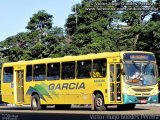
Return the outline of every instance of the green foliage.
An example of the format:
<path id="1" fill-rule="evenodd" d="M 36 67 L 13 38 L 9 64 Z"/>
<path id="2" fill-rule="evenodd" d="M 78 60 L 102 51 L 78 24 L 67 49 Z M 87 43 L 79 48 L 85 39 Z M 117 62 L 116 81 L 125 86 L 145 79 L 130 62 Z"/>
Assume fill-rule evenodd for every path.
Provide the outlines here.
<path id="1" fill-rule="evenodd" d="M 121 18 L 122 22 L 126 22 L 129 26 L 132 26 L 136 24 L 140 23 L 141 19 L 140 21 L 142 12 L 132 11 L 126 11 L 122 14 Z"/>
<path id="2" fill-rule="evenodd" d="M 38 13 L 34 14 L 32 18 L 31 16 L 29 23 L 28 21 L 28 25 L 26 27 L 28 30 L 33 31 L 44 29 L 51 29 L 52 27 L 52 15 L 51 15 L 47 13 L 43 10 L 39 10 L 41 11 L 38 11 Z"/>
<path id="3" fill-rule="evenodd" d="M 71 44 L 73 44 L 75 49 L 75 47 L 77 47 L 74 52 L 69 54 L 79 54 L 94 53 L 106 51 L 111 51 L 112 49 L 112 40 L 109 38 L 108 37 L 107 31 L 113 18 L 113 13 L 115 12 L 107 11 L 102 11 L 96 10 L 92 11 L 86 10 L 86 8 L 93 7 L 94 7 L 95 2 L 102 2 L 102 0 L 96 0 L 92 2 L 92 4 L 88 1 L 90 0 L 83 0 L 81 4 L 77 4 L 76 6 L 77 10 L 77 28 L 76 25 L 76 21 L 75 23 L 76 17 L 76 13 L 74 14 L 69 15 L 65 26 L 67 27 L 66 30 L 67 34 L 71 36 L 72 36 L 72 40 Z M 74 11 L 74 9 L 71 10 Z"/>
<path id="4" fill-rule="evenodd" d="M 29 60 L 48 57 L 55 57 L 60 55 L 58 55 L 61 50 L 62 49 L 58 46 L 64 41 L 64 36 L 63 29 L 58 27 L 52 27 L 52 15 L 49 14 L 44 11 L 38 11 L 38 13 L 34 14 L 33 17 L 31 17 L 27 27 L 26 28 L 30 30 L 29 32 L 19 33 L 17 35 L 9 37 L 0 43 L 1 49 L 0 56 L 5 59 L 0 61 L 6 61 L 12 61 L 25 60 Z"/>
<path id="5" fill-rule="evenodd" d="M 155 0 L 155 4 L 156 2 L 155 7 L 158 8 L 158 12 L 160 9 L 160 0 Z"/>
<path id="6" fill-rule="evenodd" d="M 160 26 L 159 28 L 160 24 L 160 21 L 154 22 L 155 21 L 150 21 L 150 22 L 142 27 L 138 41 L 137 50 L 143 50 L 153 52 L 155 54 L 159 68 L 159 73 L 160 71 Z"/>

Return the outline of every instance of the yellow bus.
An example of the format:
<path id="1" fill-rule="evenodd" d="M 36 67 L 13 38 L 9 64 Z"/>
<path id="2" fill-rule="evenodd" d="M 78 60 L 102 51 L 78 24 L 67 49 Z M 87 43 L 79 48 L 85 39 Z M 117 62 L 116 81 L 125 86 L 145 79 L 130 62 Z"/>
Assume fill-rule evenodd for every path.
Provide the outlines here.
<path id="1" fill-rule="evenodd" d="M 108 52 L 75 56 L 68 56 L 57 58 L 47 58 L 35 60 L 25 61 L 21 61 L 8 63 L 4 63 L 2 67 L 1 82 L 2 98 L 2 102 L 7 104 L 24 105 L 31 105 L 32 110 L 46 109 L 47 105 L 55 105 L 55 109 L 63 109 L 61 108 L 69 109 L 72 104 L 90 104 L 92 110 L 103 111 L 101 110 L 106 110 L 107 106 L 112 105 L 116 105 L 120 108 L 127 109 L 134 109 L 136 104 L 158 103 L 158 88 L 157 71 L 156 60 L 154 54 L 150 52 L 136 51 L 122 51 L 120 52 Z"/>

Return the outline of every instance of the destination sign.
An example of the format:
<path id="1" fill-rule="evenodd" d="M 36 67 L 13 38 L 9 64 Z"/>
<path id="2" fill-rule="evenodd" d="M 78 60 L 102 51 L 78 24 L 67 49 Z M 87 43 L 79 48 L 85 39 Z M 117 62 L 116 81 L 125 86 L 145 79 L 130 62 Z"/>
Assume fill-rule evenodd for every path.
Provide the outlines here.
<path id="1" fill-rule="evenodd" d="M 126 53 L 124 55 L 124 59 L 125 61 L 128 60 L 143 61 L 154 61 L 155 59 L 154 55 L 153 54 L 139 53 Z"/>

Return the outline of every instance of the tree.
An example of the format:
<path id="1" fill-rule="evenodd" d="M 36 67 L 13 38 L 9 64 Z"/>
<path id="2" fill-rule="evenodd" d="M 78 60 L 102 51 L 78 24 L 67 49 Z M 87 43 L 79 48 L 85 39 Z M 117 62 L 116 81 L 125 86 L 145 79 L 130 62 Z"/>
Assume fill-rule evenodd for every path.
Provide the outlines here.
<path id="1" fill-rule="evenodd" d="M 42 43 L 51 29 L 52 29 L 52 23 L 53 25 L 52 20 L 53 16 L 47 13 L 43 10 L 41 10 L 31 16 L 29 23 L 28 21 L 28 25 L 25 27 L 30 31 L 29 36 L 31 41 L 32 39 L 32 46 L 31 44 L 30 49 L 32 52 L 30 54 L 31 58 L 34 59 L 40 58 L 47 57 L 46 53 L 45 52 L 46 48 L 44 44 Z M 43 54 L 44 52 L 45 54 L 45 55 Z"/>
<path id="2" fill-rule="evenodd" d="M 160 0 L 155 0 L 155 8 L 159 9 L 156 11 L 155 10 L 153 14 L 152 12 L 152 16 L 150 20 L 153 21 L 160 21 Z"/>
<path id="3" fill-rule="evenodd" d="M 77 51 L 73 51 L 73 54 L 84 54 L 92 52 L 93 53 L 105 51 L 111 51 L 112 46 L 112 40 L 106 35 L 108 35 L 107 32 L 113 19 L 114 12 L 98 10 L 99 9 L 94 7 L 96 7 L 96 2 L 102 2 L 102 0 L 96 0 L 92 1 L 88 0 L 83 0 L 81 4 L 76 4 L 77 12 L 77 13 L 72 14 L 70 14 L 65 25 L 66 27 L 66 31 L 67 35 L 71 36 L 72 41 L 71 42 L 70 44 L 74 45 L 74 48 L 77 47 L 75 50 L 79 50 Z M 74 12 L 75 8 L 73 5 L 72 11 Z M 76 14 L 77 14 L 77 25 L 76 22 Z M 88 8 L 95 8 L 94 10 Z"/>
<path id="4" fill-rule="evenodd" d="M 60 50 L 59 49 L 59 45 L 62 40 L 64 37 L 63 33 L 63 29 L 59 27 L 52 27 L 52 20 L 53 16 L 47 13 L 43 10 L 39 11 L 37 12 L 39 13 L 34 14 L 32 18 L 31 16 L 29 23 L 28 21 L 28 26 L 26 28 L 30 30 L 29 36 L 33 43 L 30 49 L 32 52 L 30 54 L 33 59 L 42 58 L 51 56 L 54 57 L 58 56 Z"/>
<path id="5" fill-rule="evenodd" d="M 160 0 L 155 0 L 155 7 L 158 8 L 158 13 L 160 9 Z"/>
<path id="6" fill-rule="evenodd" d="M 159 68 L 159 72 L 160 70 L 160 29 L 159 25 L 160 27 L 160 22 L 158 21 L 154 22 L 156 21 L 151 21 L 143 27 L 142 28 L 138 41 L 137 48 L 136 50 L 140 50 L 153 52 L 155 54 Z"/>
<path id="7" fill-rule="evenodd" d="M 28 49 L 30 42 L 28 35 L 28 33 L 21 33 L 17 34 L 17 35 L 6 38 L 6 40 L 5 40 L 0 43 L 2 47 L 1 50 L 2 48 L 3 57 L 6 57 L 8 61 L 17 61 L 23 58 L 23 56 L 26 50 Z"/>
<path id="8" fill-rule="evenodd" d="M 64 33 L 62 28 L 58 27 L 53 27 L 52 29 L 44 39 L 43 41 L 42 41 L 45 46 L 46 46 L 46 50 L 44 54 L 49 56 L 50 57 L 54 57 L 63 56 L 65 55 L 61 53 L 63 48 L 63 45 L 65 45 L 64 37 Z"/>
<path id="9" fill-rule="evenodd" d="M 34 16 L 30 18 L 30 21 L 29 21 L 27 26 L 25 27 L 32 32 L 38 30 L 50 30 L 52 27 L 52 22 L 53 16 L 47 13 L 43 10 L 41 10 L 36 13 L 32 15 Z"/>
<path id="10" fill-rule="evenodd" d="M 151 13 L 153 11 L 122 11 L 124 12 L 120 12 L 119 15 L 118 19 L 123 22 L 127 23 L 127 26 L 123 27 L 120 27 L 119 36 L 121 36 L 117 39 L 116 44 L 118 49 L 121 50 L 137 50 L 139 42 L 139 38 L 144 29 L 145 25 L 146 24 L 147 24 L 147 22 L 145 23 L 144 21 L 143 21 L 145 17 Z M 135 9 L 139 8 L 143 9 L 145 7 L 140 5 L 138 6 L 126 6 L 126 8 L 137 8 Z M 151 6 L 144 6 L 149 8 Z M 150 0 L 147 2 L 151 2 Z M 128 1 L 130 0 L 126 0 Z"/>
<path id="11" fill-rule="evenodd" d="M 27 60 L 42 58 L 49 57 L 54 57 L 61 56 L 60 52 L 62 51 L 61 44 L 61 42 L 64 42 L 64 36 L 63 29 L 59 27 L 52 27 L 52 15 L 49 14 L 42 10 L 40 11 L 37 12 L 39 13 L 33 14 L 33 15 L 30 19 L 26 28 L 30 31 L 27 32 L 19 33 L 17 35 L 9 37 L 0 43 L 1 48 L 0 55 L 6 58 L 6 60 L 10 61 Z"/>

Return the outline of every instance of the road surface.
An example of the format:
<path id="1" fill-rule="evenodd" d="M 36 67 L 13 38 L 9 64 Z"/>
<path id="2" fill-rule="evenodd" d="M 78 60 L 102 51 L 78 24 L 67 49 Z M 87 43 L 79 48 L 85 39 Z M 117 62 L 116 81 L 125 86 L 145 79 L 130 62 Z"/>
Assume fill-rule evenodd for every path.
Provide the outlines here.
<path id="1" fill-rule="evenodd" d="M 54 106 L 50 106 L 46 109 L 48 110 L 42 110 L 34 111 L 30 110 L 30 106 L 23 106 L 19 107 L 15 106 L 0 106 L 0 120 L 2 119 L 3 120 L 37 120 L 110 120 L 123 119 L 123 120 L 146 119 L 159 120 L 160 118 L 160 106 L 159 104 L 147 105 L 149 104 L 145 105 L 137 105 L 135 109 L 136 110 L 125 110 L 121 111 L 116 109 L 116 106 L 111 106 L 105 111 L 92 111 L 91 112 L 90 107 L 82 106 L 81 107 L 71 106 L 73 107 L 69 110 L 56 110 L 55 111 Z"/>

